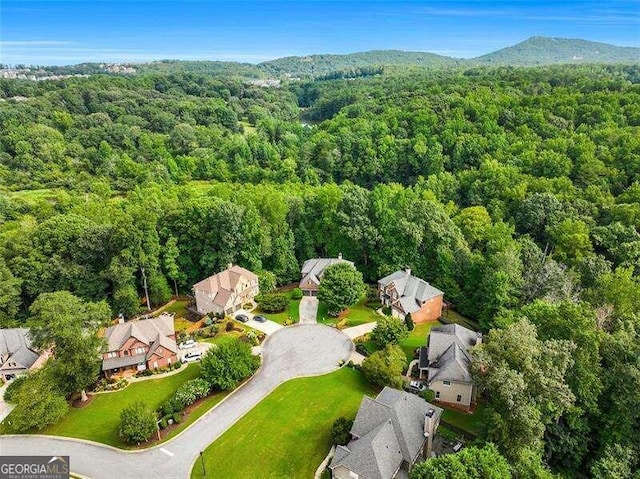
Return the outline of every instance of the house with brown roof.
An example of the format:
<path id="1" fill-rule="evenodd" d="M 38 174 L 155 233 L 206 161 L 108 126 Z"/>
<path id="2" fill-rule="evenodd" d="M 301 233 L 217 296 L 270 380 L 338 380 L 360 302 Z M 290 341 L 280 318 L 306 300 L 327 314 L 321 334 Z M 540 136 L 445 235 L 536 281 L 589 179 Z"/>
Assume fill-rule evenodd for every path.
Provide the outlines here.
<path id="1" fill-rule="evenodd" d="M 44 364 L 50 355 L 49 352 L 40 352 L 32 346 L 29 334 L 29 330 L 25 328 L 11 328 L 7 329 L 0 329 L 0 376 L 5 382 L 18 376 L 39 368 Z"/>
<path id="2" fill-rule="evenodd" d="M 337 258 L 315 258 L 306 260 L 302 266 L 301 275 L 301 280 L 299 286 L 305 296 L 317 296 L 321 280 L 325 270 L 329 266 L 343 262 L 354 266 L 353 262 L 343 259 L 340 253 Z"/>
<path id="3" fill-rule="evenodd" d="M 173 315 L 163 314 L 158 317 L 119 323 L 106 329 L 105 334 L 106 344 L 106 350 L 103 354 L 102 369 L 107 376 L 125 373 L 133 373 L 147 369 L 154 369 L 168 366 L 176 362 L 178 349 L 175 339 Z"/>
<path id="4" fill-rule="evenodd" d="M 379 298 L 383 304 L 391 309 L 392 316 L 403 319 L 409 312 L 415 324 L 438 320 L 442 313 L 444 293 L 427 282 L 411 274 L 411 269 L 397 271 L 379 280 L 378 287 Z"/>
<path id="5" fill-rule="evenodd" d="M 431 457 L 433 442 L 443 410 L 427 402 L 419 396 L 391 388 L 385 387 L 376 398 L 364 397 L 352 426 L 350 442 L 346 446 L 339 445 L 329 466 L 333 479 L 394 479 L 407 478 L 415 463 Z"/>
<path id="6" fill-rule="evenodd" d="M 228 268 L 197 283 L 193 287 L 197 310 L 199 314 L 220 313 L 229 315 L 241 309 L 244 303 L 251 302 L 259 292 L 258 276 L 249 270 L 236 265 L 229 264 Z"/>

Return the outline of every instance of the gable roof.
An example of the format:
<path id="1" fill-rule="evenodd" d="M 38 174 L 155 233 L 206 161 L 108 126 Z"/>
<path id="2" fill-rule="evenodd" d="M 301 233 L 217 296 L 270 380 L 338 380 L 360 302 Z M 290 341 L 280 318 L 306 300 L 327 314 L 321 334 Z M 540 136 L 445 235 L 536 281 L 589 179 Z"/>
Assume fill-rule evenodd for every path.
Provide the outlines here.
<path id="1" fill-rule="evenodd" d="M 302 278 L 299 285 L 301 286 L 308 282 L 319 285 L 325 270 L 328 266 L 340 263 L 347 263 L 354 267 L 353 261 L 343 260 L 340 254 L 338 258 L 315 258 L 306 260 L 303 265 L 301 271 Z"/>
<path id="2" fill-rule="evenodd" d="M 259 280 L 257 275 L 250 271 L 237 265 L 233 265 L 224 270 L 200 281 L 193 286 L 193 291 L 199 291 L 213 295 L 213 303 L 221 307 L 225 307 L 229 299 L 232 295 L 241 278 L 244 278 L 250 282 Z"/>
<path id="3" fill-rule="evenodd" d="M 468 352 L 468 348 L 475 345 L 482 337 L 481 333 L 477 333 L 458 324 L 448 324 L 435 327 L 431 329 L 428 340 L 429 344 L 427 351 L 428 357 L 428 381 L 439 380 L 444 380 L 467 383 L 472 383 L 470 369 L 471 357 Z M 420 367 L 425 369 L 424 362 L 421 356 Z"/>
<path id="4" fill-rule="evenodd" d="M 399 270 L 386 276 L 377 282 L 384 289 L 389 287 L 393 288 L 398 292 L 399 298 L 395 305 L 400 307 L 404 313 L 413 313 L 419 310 L 422 303 L 430 299 L 443 295 L 444 293 L 427 282 L 411 274 L 410 270 Z"/>
<path id="5" fill-rule="evenodd" d="M 329 468 L 334 468 L 341 465 L 367 479 L 386 479 L 392 477 L 404 461 L 412 464 L 424 444 L 424 425 L 425 415 L 430 409 L 434 411 L 433 417 L 436 422 L 442 413 L 442 409 L 432 405 L 415 395 L 387 387 L 374 399 L 364 396 L 350 433 L 354 436 L 347 446 L 339 446 Z"/>
<path id="6" fill-rule="evenodd" d="M 154 349 L 159 344 L 174 352 L 177 352 L 177 346 L 174 339 L 168 337 L 175 334 L 173 319 L 173 315 L 167 314 L 162 314 L 158 317 L 140 320 L 133 320 L 125 323 L 117 324 L 106 329 L 105 334 L 105 338 L 107 342 L 107 351 L 117 351 L 125 344 L 128 339 L 132 337 L 147 345 L 154 345 Z"/>
<path id="7" fill-rule="evenodd" d="M 29 330 L 25 328 L 11 328 L 7 329 L 0 329 L 0 356 L 6 358 L 0 369 L 4 370 L 13 369 L 30 369 L 40 356 L 31 345 L 31 340 L 29 334 Z M 9 363 L 15 363 L 17 366 L 10 366 Z"/>

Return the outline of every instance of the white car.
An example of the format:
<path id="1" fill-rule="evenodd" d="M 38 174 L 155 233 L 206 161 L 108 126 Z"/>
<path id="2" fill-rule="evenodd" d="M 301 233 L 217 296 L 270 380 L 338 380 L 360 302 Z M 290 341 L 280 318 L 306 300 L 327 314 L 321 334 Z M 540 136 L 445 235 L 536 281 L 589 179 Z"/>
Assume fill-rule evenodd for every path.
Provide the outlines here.
<path id="1" fill-rule="evenodd" d="M 192 362 L 200 361 L 202 357 L 202 353 L 200 352 L 190 352 L 192 353 L 188 353 L 183 357 L 182 361 L 187 363 Z"/>
<path id="2" fill-rule="evenodd" d="M 408 390 L 413 393 L 418 394 L 422 392 L 427 389 L 426 385 L 423 383 L 419 381 L 411 381 L 408 387 Z"/>
<path id="3" fill-rule="evenodd" d="M 179 348 L 180 349 L 189 349 L 194 347 L 198 344 L 193 340 L 191 339 L 180 343 Z"/>

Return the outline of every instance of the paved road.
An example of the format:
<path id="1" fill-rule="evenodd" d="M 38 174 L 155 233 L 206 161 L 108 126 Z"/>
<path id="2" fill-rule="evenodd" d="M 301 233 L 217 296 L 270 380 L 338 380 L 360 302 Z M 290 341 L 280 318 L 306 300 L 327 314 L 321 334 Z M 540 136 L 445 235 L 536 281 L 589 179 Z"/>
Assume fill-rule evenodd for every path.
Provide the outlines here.
<path id="1" fill-rule="evenodd" d="M 377 323 L 375 322 L 369 322 L 371 323 L 366 323 L 356 326 L 344 329 L 341 331 L 345 334 L 352 340 L 371 332 L 375 327 Z"/>
<path id="2" fill-rule="evenodd" d="M 268 335 L 272 334 L 279 330 L 283 328 L 283 326 L 273 321 L 269 320 L 264 322 L 260 322 L 253 320 L 254 314 L 250 312 L 241 309 L 234 314 L 234 318 L 239 314 L 243 314 L 247 316 L 250 320 L 245 323 L 241 323 L 253 328 L 262 332 Z"/>
<path id="3" fill-rule="evenodd" d="M 263 366 L 253 378 L 217 406 L 202 417 L 182 434 L 168 442 L 145 451 L 135 452 L 125 452 L 94 443 L 72 441 L 61 438 L 42 436 L 0 436 L 0 455 L 69 455 L 73 471 L 94 479 L 108 478 L 129 479 L 151 478 L 156 479 L 172 479 L 189 477 L 189 470 L 198 456 L 199 451 L 203 450 L 280 384 L 294 377 L 325 374 L 338 368 L 339 361 L 346 361 L 353 351 L 353 345 L 349 338 L 333 328 L 320 325 L 297 325 L 282 329 L 267 338 L 262 348 Z"/>
<path id="4" fill-rule="evenodd" d="M 318 299 L 316 297 L 304 296 L 301 300 L 299 304 L 299 324 L 317 324 Z"/>

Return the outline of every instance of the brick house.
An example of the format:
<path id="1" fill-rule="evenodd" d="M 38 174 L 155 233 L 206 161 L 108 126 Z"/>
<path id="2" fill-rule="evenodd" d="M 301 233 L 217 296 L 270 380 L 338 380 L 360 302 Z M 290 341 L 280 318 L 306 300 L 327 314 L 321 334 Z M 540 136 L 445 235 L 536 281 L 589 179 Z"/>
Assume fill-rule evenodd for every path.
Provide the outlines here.
<path id="1" fill-rule="evenodd" d="M 241 309 L 244 303 L 252 302 L 259 291 L 258 276 L 249 270 L 236 265 L 229 264 L 227 269 L 209 277 L 195 284 L 193 288 L 197 311 L 201 314 L 216 313 L 229 315 Z"/>
<path id="2" fill-rule="evenodd" d="M 412 275 L 410 269 L 396 271 L 378 281 L 378 290 L 380 301 L 391 309 L 392 316 L 402 319 L 410 312 L 414 323 L 420 323 L 438 320 L 442 314 L 444 293 L 423 280 Z"/>
<path id="3" fill-rule="evenodd" d="M 176 362 L 178 349 L 175 339 L 173 316 L 168 314 L 163 314 L 155 318 L 140 320 L 134 320 L 117 324 L 106 329 L 105 338 L 107 343 L 106 350 L 103 354 L 102 369 L 106 376 L 124 373 L 134 373 L 138 371 L 165 367 Z"/>
<path id="4" fill-rule="evenodd" d="M 337 258 L 315 258 L 306 260 L 303 265 L 301 271 L 301 280 L 299 286 L 305 296 L 317 296 L 321 280 L 325 270 L 329 266 L 343 262 L 354 266 L 353 262 L 343 259 L 340 253 Z"/>

